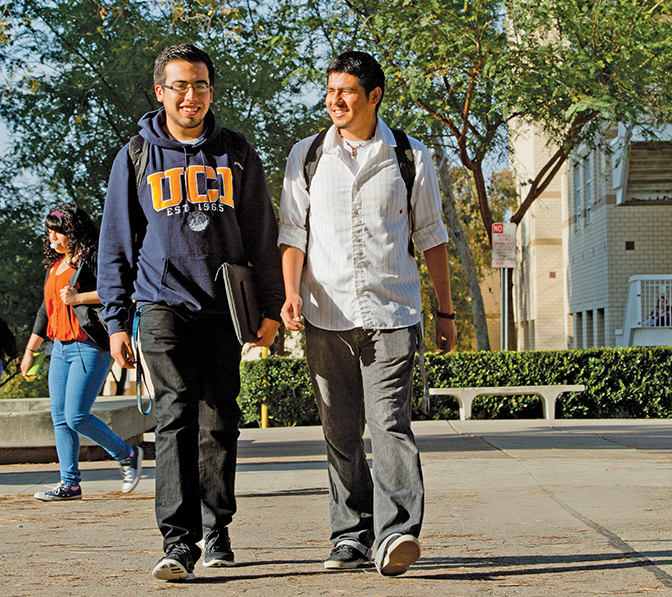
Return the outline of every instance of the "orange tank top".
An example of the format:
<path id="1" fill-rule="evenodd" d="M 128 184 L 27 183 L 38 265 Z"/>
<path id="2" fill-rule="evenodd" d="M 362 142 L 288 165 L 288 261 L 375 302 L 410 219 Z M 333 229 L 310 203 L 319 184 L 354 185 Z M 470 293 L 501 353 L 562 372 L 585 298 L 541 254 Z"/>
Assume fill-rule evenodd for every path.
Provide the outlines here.
<path id="1" fill-rule="evenodd" d="M 49 273 L 45 287 L 45 305 L 48 317 L 47 335 L 53 340 L 64 342 L 74 340 L 83 341 L 89 338 L 80 326 L 73 310 L 62 301 L 60 291 L 67 286 L 74 271 L 74 267 L 69 267 L 59 275 L 55 274 L 63 260 L 61 259 L 52 268 Z"/>

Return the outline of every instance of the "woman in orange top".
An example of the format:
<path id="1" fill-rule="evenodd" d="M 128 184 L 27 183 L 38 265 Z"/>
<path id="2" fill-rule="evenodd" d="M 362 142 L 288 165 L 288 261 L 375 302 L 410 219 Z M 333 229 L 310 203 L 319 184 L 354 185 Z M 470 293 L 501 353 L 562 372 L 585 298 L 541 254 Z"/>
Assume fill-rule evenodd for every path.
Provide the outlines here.
<path id="1" fill-rule="evenodd" d="M 47 217 L 44 244 L 48 274 L 45 281 L 44 301 L 39 311 L 21 363 L 21 370 L 25 377 L 34 362 L 34 355 L 47 335 L 53 342 L 49 371 L 49 385 L 52 418 L 60 467 L 60 482 L 49 491 L 36 492 L 35 497 L 45 501 L 81 499 L 81 475 L 78 464 L 80 433 L 105 448 L 120 464 L 123 479 L 122 492 L 129 492 L 136 486 L 141 474 L 142 448 L 128 444 L 90 411 L 109 370 L 111 359 L 109 352 L 101 349 L 90 339 L 80 325 L 74 311 L 73 306 L 99 303 L 96 287 L 96 256 L 98 240 L 98 231 L 86 212 L 74 204 L 65 203 L 55 207 Z M 78 270 L 76 287 L 71 286 L 71 279 Z"/>

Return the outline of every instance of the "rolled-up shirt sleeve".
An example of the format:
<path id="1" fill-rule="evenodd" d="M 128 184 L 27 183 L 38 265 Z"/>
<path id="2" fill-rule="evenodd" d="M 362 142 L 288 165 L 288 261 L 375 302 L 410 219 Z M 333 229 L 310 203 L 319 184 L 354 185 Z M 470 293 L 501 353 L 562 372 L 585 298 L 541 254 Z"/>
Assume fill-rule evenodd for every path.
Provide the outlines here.
<path id="1" fill-rule="evenodd" d="M 278 244 L 292 246 L 306 252 L 308 239 L 307 222 L 309 207 L 309 196 L 303 172 L 303 165 L 309 148 L 314 136 L 303 140 L 295 145 L 292 149 L 287 160 L 280 206 Z"/>
<path id="2" fill-rule="evenodd" d="M 442 219 L 442 210 L 441 197 L 435 167 L 428 149 L 422 144 L 411 138 L 416 168 L 416 175 L 414 183 L 411 203 L 413 216 L 413 240 L 417 250 L 423 252 L 443 243 L 447 243 L 449 239 L 447 231 Z"/>

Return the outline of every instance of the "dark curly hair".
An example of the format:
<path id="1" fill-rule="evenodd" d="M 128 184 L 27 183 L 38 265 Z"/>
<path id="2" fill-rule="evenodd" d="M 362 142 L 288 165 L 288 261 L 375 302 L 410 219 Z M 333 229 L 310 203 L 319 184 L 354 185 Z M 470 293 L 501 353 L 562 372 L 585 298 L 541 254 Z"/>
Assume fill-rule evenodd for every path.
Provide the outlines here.
<path id="1" fill-rule="evenodd" d="M 97 227 L 86 212 L 77 205 L 70 203 L 63 203 L 53 207 L 46 219 L 47 232 L 44 237 L 43 244 L 46 266 L 48 268 L 54 265 L 63 256 L 50 247 L 48 230 L 63 234 L 68 237 L 67 244 L 68 252 L 87 263 L 91 262 L 97 250 L 99 233 Z"/>

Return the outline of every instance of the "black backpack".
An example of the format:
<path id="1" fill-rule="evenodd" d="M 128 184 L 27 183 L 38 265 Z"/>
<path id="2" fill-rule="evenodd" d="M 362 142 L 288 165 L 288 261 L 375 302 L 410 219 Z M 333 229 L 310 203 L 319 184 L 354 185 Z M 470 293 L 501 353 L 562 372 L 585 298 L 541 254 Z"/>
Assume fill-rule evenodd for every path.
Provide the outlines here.
<path id="1" fill-rule="evenodd" d="M 408 137 L 403 131 L 396 129 L 392 129 L 396 143 L 395 152 L 400 169 L 407 191 L 407 211 L 409 222 L 409 230 L 412 235 L 413 227 L 411 203 L 412 192 L 416 171 L 412 151 Z M 317 136 L 312 143 L 307 154 L 303 169 L 304 176 L 308 193 L 310 190 L 311 183 L 322 155 L 324 139 L 329 128 L 324 128 Z M 412 240 L 409 233 L 408 251 L 410 255 L 414 257 L 414 250 Z"/>

